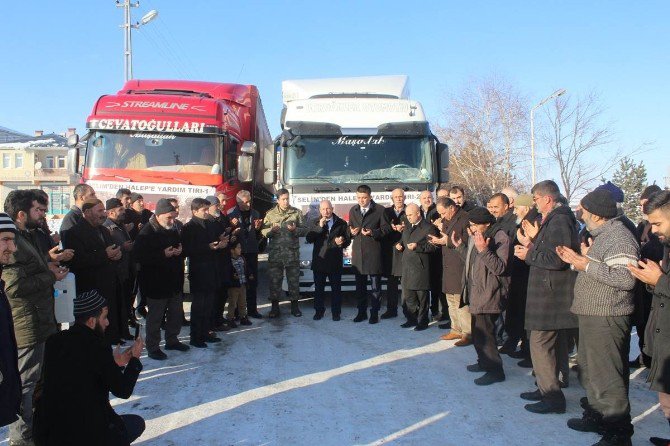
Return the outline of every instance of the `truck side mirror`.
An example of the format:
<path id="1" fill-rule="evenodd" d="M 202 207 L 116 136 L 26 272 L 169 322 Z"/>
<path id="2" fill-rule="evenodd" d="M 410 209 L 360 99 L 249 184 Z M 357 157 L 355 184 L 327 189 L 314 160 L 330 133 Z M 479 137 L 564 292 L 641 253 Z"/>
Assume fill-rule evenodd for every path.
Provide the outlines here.
<path id="1" fill-rule="evenodd" d="M 79 150 L 76 146 L 72 148 L 68 149 L 66 163 L 67 170 L 70 175 L 76 175 L 80 173 L 79 164 Z M 72 135 L 75 136 L 77 135 Z"/>
<path id="2" fill-rule="evenodd" d="M 264 171 L 263 182 L 267 185 L 274 184 L 276 181 L 276 173 L 275 148 L 274 144 L 270 143 L 264 147 L 263 157 Z"/>
<path id="3" fill-rule="evenodd" d="M 245 141 L 242 145 L 240 149 L 242 153 L 252 154 L 256 153 L 257 145 L 255 142 L 251 141 Z"/>
<path id="4" fill-rule="evenodd" d="M 438 142 L 436 145 L 438 158 L 439 159 L 438 168 L 438 181 L 441 183 L 449 183 L 449 149 L 447 144 Z"/>
<path id="5" fill-rule="evenodd" d="M 253 180 L 253 156 L 244 154 L 240 154 L 238 157 L 238 180 L 241 182 L 248 182 Z"/>
<path id="6" fill-rule="evenodd" d="M 75 133 L 69 136 L 68 137 L 67 142 L 67 146 L 71 148 L 72 148 L 76 147 L 79 143 L 79 135 Z"/>

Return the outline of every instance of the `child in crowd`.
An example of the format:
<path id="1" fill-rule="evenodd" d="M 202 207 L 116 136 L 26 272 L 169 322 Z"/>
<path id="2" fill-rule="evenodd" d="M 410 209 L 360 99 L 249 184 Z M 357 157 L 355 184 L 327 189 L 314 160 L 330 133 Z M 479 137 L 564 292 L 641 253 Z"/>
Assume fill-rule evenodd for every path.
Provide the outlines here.
<path id="1" fill-rule="evenodd" d="M 227 314 L 228 324 L 232 329 L 238 326 L 234 323 L 236 308 L 240 319 L 240 325 L 248 326 L 252 324 L 247 316 L 246 295 L 246 288 L 249 280 L 254 280 L 253 275 L 247 276 L 246 274 L 245 261 L 242 255 L 242 247 L 240 241 L 234 240 L 230 245 L 231 252 L 232 274 L 231 284 L 228 290 L 228 310 Z"/>

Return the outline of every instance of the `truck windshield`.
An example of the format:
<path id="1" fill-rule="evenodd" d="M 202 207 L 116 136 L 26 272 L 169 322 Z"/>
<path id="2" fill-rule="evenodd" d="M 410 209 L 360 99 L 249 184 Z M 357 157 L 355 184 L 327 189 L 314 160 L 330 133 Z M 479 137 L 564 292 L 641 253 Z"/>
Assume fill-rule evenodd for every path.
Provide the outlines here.
<path id="1" fill-rule="evenodd" d="M 285 181 L 290 184 L 306 184 L 323 182 L 336 183 L 385 182 L 422 183 L 432 182 L 433 173 L 432 142 L 428 137 L 410 138 L 379 136 L 343 136 L 339 137 L 302 137 L 292 146 L 286 149 L 286 158 Z"/>
<path id="2" fill-rule="evenodd" d="M 224 137 L 213 135 L 193 135 L 158 133 L 146 133 L 108 132 L 94 132 L 88 140 L 87 151 L 87 168 L 124 169 L 175 172 L 216 174 L 221 173 L 221 149 Z"/>

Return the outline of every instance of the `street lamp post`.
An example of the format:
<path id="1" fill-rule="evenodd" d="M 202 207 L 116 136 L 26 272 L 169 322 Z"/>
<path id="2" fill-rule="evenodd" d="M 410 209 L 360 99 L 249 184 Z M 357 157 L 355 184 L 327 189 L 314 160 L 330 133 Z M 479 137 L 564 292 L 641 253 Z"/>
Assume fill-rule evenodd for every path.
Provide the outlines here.
<path id="1" fill-rule="evenodd" d="M 559 96 L 563 95 L 566 91 L 565 89 L 559 89 L 554 92 L 550 95 L 531 108 L 530 117 L 531 146 L 532 177 L 532 184 L 535 185 L 536 183 L 536 162 L 535 157 L 534 134 L 534 111 L 543 105 L 548 101 Z"/>
<path id="2" fill-rule="evenodd" d="M 148 23 L 155 18 L 159 13 L 155 10 L 150 11 L 142 17 L 141 21 L 134 24 L 131 23 L 131 7 L 139 7 L 139 0 L 131 4 L 131 0 L 116 0 L 116 6 L 124 9 L 124 24 L 119 26 L 124 30 L 124 74 L 125 82 L 133 78 L 132 67 L 132 37 L 131 33 L 132 29 L 138 29 L 139 27 Z"/>

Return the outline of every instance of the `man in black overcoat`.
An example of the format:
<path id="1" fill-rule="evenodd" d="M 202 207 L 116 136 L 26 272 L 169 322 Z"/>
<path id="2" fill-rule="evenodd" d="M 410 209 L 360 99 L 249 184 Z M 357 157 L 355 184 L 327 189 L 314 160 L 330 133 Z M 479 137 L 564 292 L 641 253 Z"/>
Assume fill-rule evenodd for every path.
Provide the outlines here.
<path id="1" fill-rule="evenodd" d="M 71 249 L 76 253 L 70 263 L 70 270 L 74 273 L 77 293 L 93 290 L 99 291 L 108 303 L 109 318 L 109 326 L 105 332 L 105 339 L 111 344 L 121 343 L 121 337 L 127 330 L 126 324 L 128 320 L 124 303 L 122 285 L 119 275 L 118 264 L 122 259 L 123 254 L 122 247 L 117 244 L 112 237 L 109 230 L 103 225 L 106 220 L 105 205 L 99 200 L 94 198 L 86 201 L 81 205 L 83 217 L 69 230 L 64 232 L 62 243 L 64 248 Z"/>
<path id="2" fill-rule="evenodd" d="M 355 275 L 358 306 L 358 313 L 353 322 L 360 322 L 367 319 L 367 286 L 369 277 L 371 289 L 371 310 L 369 324 L 376 324 L 379 320 L 379 316 L 381 288 L 381 277 L 383 273 L 382 250 L 382 240 L 390 230 L 390 222 L 382 206 L 376 204 L 372 199 L 370 186 L 360 185 L 357 189 L 356 195 L 358 204 L 352 207 L 349 213 L 349 228 L 352 240 L 352 265 Z"/>
<path id="3" fill-rule="evenodd" d="M 221 265 L 219 261 L 219 253 L 227 247 L 227 242 L 220 241 L 219 237 L 220 233 L 215 222 L 206 218 L 210 202 L 201 198 L 194 198 L 190 204 L 192 216 L 191 220 L 184 225 L 182 233 L 183 251 L 184 256 L 189 258 L 189 281 L 192 298 L 191 317 L 191 328 L 190 345 L 199 348 L 207 348 L 207 342 L 219 342 L 221 338 L 208 334 L 211 327 L 212 312 L 216 295 L 220 290 L 222 281 L 221 276 Z"/>
<path id="4" fill-rule="evenodd" d="M 149 357 L 156 360 L 164 360 L 168 356 L 159 349 L 161 324 L 165 315 L 165 343 L 166 349 L 182 351 L 188 350 L 188 346 L 183 345 L 178 339 L 183 319 L 183 306 L 184 264 L 180 234 L 174 228 L 174 222 L 177 216 L 174 206 L 165 198 L 157 201 L 155 213 L 142 229 L 136 238 L 133 251 L 140 268 L 138 274 L 139 291 L 147 299 L 148 309 L 146 321 L 146 344 Z"/>
<path id="5" fill-rule="evenodd" d="M 402 275 L 402 252 L 395 249 L 395 245 L 401 240 L 403 230 L 408 223 L 405 216 L 405 194 L 403 189 L 397 188 L 391 192 L 393 205 L 384 209 L 390 222 L 391 229 L 382 242 L 384 274 L 387 282 L 387 292 L 386 290 L 387 304 L 386 310 L 379 318 L 384 319 L 397 317 L 399 298 L 399 289 L 400 279 Z"/>
<path id="6" fill-rule="evenodd" d="M 396 250 L 403 252 L 402 265 L 403 272 L 402 277 L 403 299 L 407 308 L 407 322 L 401 325 L 405 328 L 412 327 L 417 331 L 428 329 L 428 316 L 429 302 L 428 293 L 431 288 L 431 254 L 439 249 L 428 241 L 428 235 L 436 236 L 440 233 L 435 226 L 421 216 L 419 206 L 410 203 L 406 208 L 406 216 L 409 224 L 404 228 L 401 240 L 396 246 Z"/>

